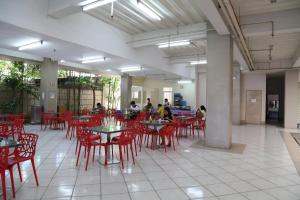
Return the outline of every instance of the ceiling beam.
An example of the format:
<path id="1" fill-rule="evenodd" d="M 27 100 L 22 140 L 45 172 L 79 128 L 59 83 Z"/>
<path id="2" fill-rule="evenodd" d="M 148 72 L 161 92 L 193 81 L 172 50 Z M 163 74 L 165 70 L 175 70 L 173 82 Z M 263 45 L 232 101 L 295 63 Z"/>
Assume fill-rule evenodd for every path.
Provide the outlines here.
<path id="1" fill-rule="evenodd" d="M 75 13 L 82 11 L 81 7 L 77 4 L 84 0 L 50 0 L 52 1 L 47 1 L 49 2 L 48 9 L 48 15 L 52 17 L 57 19 L 62 18 Z"/>
<path id="2" fill-rule="evenodd" d="M 146 46 L 156 45 L 159 43 L 177 40 L 182 40 L 186 39 L 193 40 L 198 39 L 202 39 L 206 38 L 206 23 L 201 23 L 197 24 L 184 26 L 179 26 L 178 28 L 164 29 L 138 34 L 132 36 L 132 40 L 128 42 L 132 47 L 136 48 Z"/>
<path id="3" fill-rule="evenodd" d="M 293 60 L 291 59 L 280 59 L 278 60 L 273 60 L 269 62 L 270 61 L 266 62 L 254 62 L 255 66 L 256 71 L 257 70 L 266 69 L 278 69 L 291 68 L 293 64 Z"/>
<path id="4" fill-rule="evenodd" d="M 240 24 L 245 36 L 248 37 L 258 36 L 265 35 L 270 35 L 271 37 L 272 31 L 272 22 L 274 26 L 274 34 L 287 33 L 300 32 L 300 8 L 295 9 L 280 11 L 269 13 L 250 15 L 246 16 L 242 16 L 240 19 Z"/>
<path id="5" fill-rule="evenodd" d="M 220 14 L 216 4 L 214 0 L 199 0 L 197 1 L 196 2 L 201 5 L 200 6 L 201 10 L 214 28 L 217 32 L 219 35 L 229 34 L 229 31 L 221 15 Z"/>

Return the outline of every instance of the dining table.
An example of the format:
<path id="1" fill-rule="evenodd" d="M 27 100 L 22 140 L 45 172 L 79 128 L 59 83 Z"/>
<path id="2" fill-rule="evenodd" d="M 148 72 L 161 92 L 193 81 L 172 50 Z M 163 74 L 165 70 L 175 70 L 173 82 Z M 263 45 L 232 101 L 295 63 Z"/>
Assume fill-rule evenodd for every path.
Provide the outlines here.
<path id="1" fill-rule="evenodd" d="M 0 147 L 7 147 L 12 148 L 20 146 L 23 146 L 24 144 L 14 140 L 7 138 L 0 138 Z"/>
<path id="2" fill-rule="evenodd" d="M 83 129 L 88 131 L 106 135 L 107 143 L 110 144 L 112 136 L 112 134 L 118 134 L 124 131 L 128 130 L 128 128 L 126 127 L 115 125 L 109 125 L 107 126 L 101 126 L 85 128 L 86 129 Z M 107 164 L 111 165 L 112 164 L 117 164 L 121 162 L 117 159 L 113 157 L 113 148 L 111 148 L 111 145 L 108 145 L 108 156 L 107 160 L 108 160 Z M 99 163 L 103 165 L 105 165 L 104 161 L 103 164 L 100 159 L 99 162 Z"/>
<path id="3" fill-rule="evenodd" d="M 162 147 L 158 144 L 159 133 L 160 129 L 164 127 L 169 121 L 167 120 L 143 120 L 145 121 L 141 121 L 140 123 L 146 126 L 150 129 L 152 129 L 156 131 L 158 133 L 155 135 L 153 135 L 153 149 L 157 149 Z"/>

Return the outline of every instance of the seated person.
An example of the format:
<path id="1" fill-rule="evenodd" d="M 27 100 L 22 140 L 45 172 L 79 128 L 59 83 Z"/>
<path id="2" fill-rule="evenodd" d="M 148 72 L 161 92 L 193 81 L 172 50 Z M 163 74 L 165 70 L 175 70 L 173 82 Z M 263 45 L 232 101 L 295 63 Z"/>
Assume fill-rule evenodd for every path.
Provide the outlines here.
<path id="1" fill-rule="evenodd" d="M 149 97 L 148 100 L 149 98 L 147 105 L 142 109 L 147 112 L 152 112 L 153 110 L 152 102 L 151 104 Z"/>
<path id="2" fill-rule="evenodd" d="M 167 98 L 165 99 L 164 100 L 164 105 L 163 103 L 164 107 L 170 107 L 170 104 Z"/>
<path id="3" fill-rule="evenodd" d="M 158 104 L 158 108 L 157 113 L 158 113 L 160 118 L 164 118 L 164 106 L 163 108 L 162 104 Z"/>
<path id="4" fill-rule="evenodd" d="M 105 107 L 100 104 L 102 103 L 98 102 L 95 109 L 92 111 L 97 112 L 101 112 L 105 111 Z"/>
<path id="5" fill-rule="evenodd" d="M 164 115 L 163 119 L 165 120 L 172 121 L 173 119 L 172 113 L 169 107 L 164 107 Z"/>
<path id="6" fill-rule="evenodd" d="M 130 104 L 129 113 L 130 119 L 134 119 L 138 114 L 140 111 L 140 107 L 137 105 L 136 105 L 135 101 L 131 101 Z"/>

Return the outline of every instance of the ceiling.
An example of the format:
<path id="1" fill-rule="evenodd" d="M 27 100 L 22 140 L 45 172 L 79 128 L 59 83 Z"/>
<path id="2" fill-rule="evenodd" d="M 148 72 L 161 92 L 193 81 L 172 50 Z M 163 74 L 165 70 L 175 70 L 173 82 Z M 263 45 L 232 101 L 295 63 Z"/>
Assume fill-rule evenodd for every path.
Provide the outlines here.
<path id="1" fill-rule="evenodd" d="M 287 10 L 296 8 L 300 8 L 300 0 L 276 0 L 276 3 L 270 3 L 270 0 L 231 0 L 231 2 L 235 8 L 239 16 L 240 15 L 250 15 L 264 13 L 279 11 L 283 10 Z"/>
<path id="2" fill-rule="evenodd" d="M 46 57 L 59 61 L 64 59 L 66 62 L 60 64 L 66 66 L 78 68 L 79 71 L 89 71 L 91 70 L 96 73 L 102 72 L 103 73 L 120 74 L 119 68 L 124 67 L 136 66 L 138 64 L 128 60 L 114 56 L 75 44 L 46 36 L 44 35 L 34 33 L 14 26 L 4 23 L 0 22 L 0 48 L 18 52 L 25 53 L 32 55 L 40 56 L 41 58 Z M 169 78 L 178 78 L 179 76 L 170 73 L 166 74 L 164 71 L 160 70 L 143 67 L 142 71 L 136 72 L 129 72 L 130 75 L 135 76 L 153 76 L 153 74 L 159 74 L 158 77 Z M 18 47 L 25 44 L 39 40 L 44 40 L 44 43 L 42 47 L 22 51 L 18 51 Z M 84 58 L 92 58 L 94 57 L 105 57 L 108 59 L 104 62 L 93 63 L 87 64 L 81 64 L 81 60 Z M 108 68 L 112 71 L 107 72 Z"/>
<path id="3" fill-rule="evenodd" d="M 142 0 L 149 5 L 157 12 L 161 15 L 162 20 L 160 21 L 154 20 L 148 17 L 137 7 L 137 0 L 119 0 L 114 3 L 114 17 L 112 18 L 110 17 L 111 9 L 111 4 L 96 8 L 88 11 L 87 13 L 118 28 L 131 34 L 134 34 L 152 31 L 161 29 L 172 28 L 182 25 L 187 25 L 199 23 L 205 21 L 206 19 L 204 15 L 201 11 L 199 3 L 196 2 L 199 0 Z"/>
<path id="4" fill-rule="evenodd" d="M 294 32 L 296 33 L 276 34 L 272 37 L 269 35 L 259 36 L 255 36 L 248 38 L 248 45 L 250 50 L 256 50 L 269 49 L 270 45 L 273 45 L 273 49 L 271 54 L 272 56 L 272 60 L 275 60 L 291 58 L 294 54 L 294 53 L 300 45 L 300 32 Z M 259 62 L 268 60 L 269 58 L 269 52 L 267 51 L 251 51 L 252 54 L 255 61 Z"/>
<path id="5" fill-rule="evenodd" d="M 278 18 L 275 18 L 275 12 L 280 11 L 292 10 L 293 9 L 300 8 L 300 0 L 278 0 L 274 3 L 271 3 L 271 0 L 231 0 L 232 5 L 235 9 L 237 16 L 243 16 L 242 20 L 243 19 L 254 16 L 258 18 L 252 23 L 258 23 L 262 21 L 259 17 L 258 19 L 259 14 L 271 14 L 269 15 L 260 15 L 263 16 L 270 16 L 262 20 L 268 22 L 272 21 L 274 24 L 274 37 L 270 35 L 271 30 L 264 33 L 258 34 L 248 35 L 246 38 L 247 43 L 255 65 L 255 69 L 267 68 L 269 69 L 274 68 L 271 66 L 276 66 L 276 68 L 287 67 L 291 67 L 292 63 L 290 62 L 286 62 L 287 60 L 291 60 L 300 46 L 300 33 L 296 30 L 288 30 L 276 31 L 278 27 L 282 26 L 282 22 L 278 21 Z M 259 24 L 251 24 L 251 21 L 249 27 L 252 25 L 254 30 L 257 26 L 257 31 L 266 27 L 262 26 L 270 26 L 270 24 L 261 24 L 261 28 Z M 270 51 L 267 49 L 272 49 L 270 55 Z"/>

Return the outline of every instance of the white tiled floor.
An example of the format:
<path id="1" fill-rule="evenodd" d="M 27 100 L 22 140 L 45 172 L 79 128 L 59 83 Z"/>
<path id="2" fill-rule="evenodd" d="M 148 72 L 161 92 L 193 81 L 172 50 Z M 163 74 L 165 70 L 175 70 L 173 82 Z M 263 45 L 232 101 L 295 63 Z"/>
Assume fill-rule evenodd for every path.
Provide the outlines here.
<path id="1" fill-rule="evenodd" d="M 22 168 L 23 176 L 25 181 L 21 184 L 15 170 L 15 182 L 17 190 L 16 200 L 50 199 L 87 200 L 178 200 L 192 199 L 213 200 L 271 200 L 275 199 L 286 200 L 300 200 L 300 179 L 293 164 L 280 134 L 280 129 L 272 126 L 264 126 L 249 125 L 245 126 L 234 126 L 233 142 L 247 144 L 244 154 L 234 154 L 189 147 L 198 140 L 189 138 L 180 140 L 180 145 L 176 146 L 176 153 L 170 148 L 166 154 L 163 149 L 153 151 L 147 148 L 143 148 L 136 158 L 136 165 L 132 165 L 131 160 L 125 164 L 125 169 L 121 170 L 119 165 L 105 167 L 91 161 L 87 173 L 84 169 L 84 159 L 82 154 L 80 166 L 76 168 L 75 140 L 66 140 L 64 131 L 40 131 L 38 126 L 27 126 L 25 131 L 37 133 L 40 135 L 36 157 L 36 163 L 40 186 L 36 188 L 30 163 L 23 163 Z M 11 199 L 11 192 L 8 188 L 8 195 Z M 9 176 L 6 183 L 10 185 Z"/>

